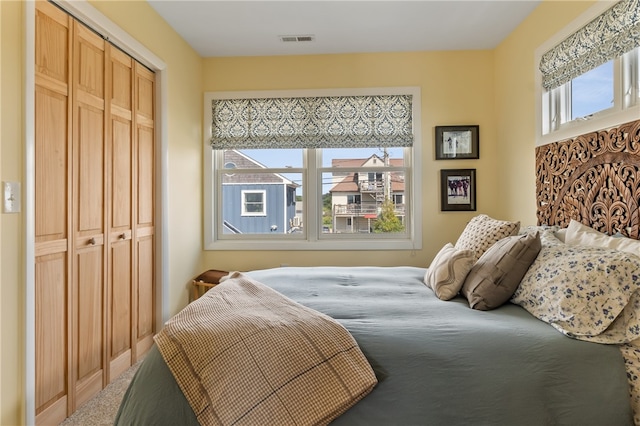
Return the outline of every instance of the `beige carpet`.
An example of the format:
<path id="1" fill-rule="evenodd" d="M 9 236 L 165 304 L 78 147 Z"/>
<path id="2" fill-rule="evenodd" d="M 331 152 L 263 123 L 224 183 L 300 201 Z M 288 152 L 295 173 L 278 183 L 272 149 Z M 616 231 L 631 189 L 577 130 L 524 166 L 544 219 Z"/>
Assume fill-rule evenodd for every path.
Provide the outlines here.
<path id="1" fill-rule="evenodd" d="M 112 425 L 116 415 L 123 396 L 131 380 L 141 361 L 139 361 L 106 387 L 69 417 L 60 424 L 60 426 L 83 426 L 106 425 Z"/>

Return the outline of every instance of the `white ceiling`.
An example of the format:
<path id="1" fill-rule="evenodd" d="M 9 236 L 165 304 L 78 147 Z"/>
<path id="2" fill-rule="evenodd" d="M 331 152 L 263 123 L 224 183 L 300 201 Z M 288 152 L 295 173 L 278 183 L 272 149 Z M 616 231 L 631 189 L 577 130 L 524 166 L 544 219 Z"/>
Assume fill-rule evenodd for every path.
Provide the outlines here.
<path id="1" fill-rule="evenodd" d="M 361 0 L 339 1 L 320 0 L 280 1 L 160 0 L 146 0 L 202 57 L 291 55 L 404 51 L 493 49 L 536 8 L 542 0 L 510 0 L 486 1 L 482 0 L 374 1 Z M 280 36 L 314 36 L 314 42 L 282 42 Z"/>

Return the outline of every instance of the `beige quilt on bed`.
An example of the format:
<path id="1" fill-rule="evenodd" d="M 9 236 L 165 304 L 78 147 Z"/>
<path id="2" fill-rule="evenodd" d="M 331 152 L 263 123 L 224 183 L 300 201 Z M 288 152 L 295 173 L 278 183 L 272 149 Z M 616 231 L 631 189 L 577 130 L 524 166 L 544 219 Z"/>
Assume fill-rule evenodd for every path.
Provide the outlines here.
<path id="1" fill-rule="evenodd" d="M 330 317 L 296 303 L 266 286 L 236 272 L 222 283 L 188 306 L 165 324 L 164 328 L 155 336 L 157 346 L 202 425 L 258 424 L 297 425 L 327 424 L 369 393 L 377 383 L 375 375 L 354 339 L 344 327 Z"/>

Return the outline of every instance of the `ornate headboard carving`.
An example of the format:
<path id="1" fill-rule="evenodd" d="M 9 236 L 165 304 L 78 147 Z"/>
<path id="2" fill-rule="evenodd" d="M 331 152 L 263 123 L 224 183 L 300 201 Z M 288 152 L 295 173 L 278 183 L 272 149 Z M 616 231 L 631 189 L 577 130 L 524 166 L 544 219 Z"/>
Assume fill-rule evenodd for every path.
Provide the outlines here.
<path id="1" fill-rule="evenodd" d="M 536 174 L 537 216 L 538 224 L 568 226 L 570 219 L 575 219 L 599 231 L 612 235 L 618 232 L 631 238 L 640 239 L 640 119 L 612 128 L 579 136 L 573 139 L 536 147 Z"/>

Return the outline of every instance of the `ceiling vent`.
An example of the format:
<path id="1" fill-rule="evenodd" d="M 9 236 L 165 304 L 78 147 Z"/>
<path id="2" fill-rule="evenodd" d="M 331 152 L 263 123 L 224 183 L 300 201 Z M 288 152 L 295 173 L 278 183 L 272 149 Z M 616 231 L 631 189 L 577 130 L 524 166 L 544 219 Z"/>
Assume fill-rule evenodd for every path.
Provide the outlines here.
<path id="1" fill-rule="evenodd" d="M 280 36 L 280 40 L 283 42 L 311 42 L 315 40 L 315 36 L 311 35 L 287 35 L 283 36 Z"/>

